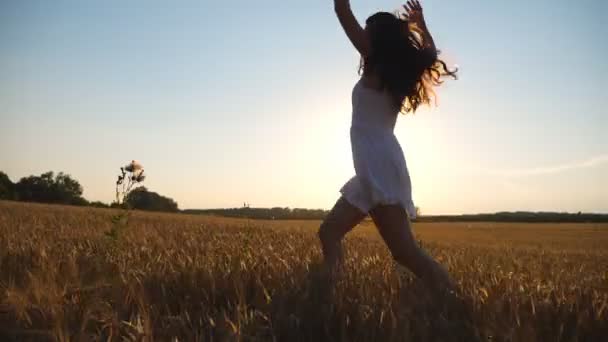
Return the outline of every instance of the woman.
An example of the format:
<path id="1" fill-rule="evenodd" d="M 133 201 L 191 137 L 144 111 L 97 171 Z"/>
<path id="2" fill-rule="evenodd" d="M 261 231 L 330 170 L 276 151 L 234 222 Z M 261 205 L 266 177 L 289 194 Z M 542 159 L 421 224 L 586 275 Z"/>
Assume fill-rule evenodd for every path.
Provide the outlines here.
<path id="1" fill-rule="evenodd" d="M 332 271 L 342 258 L 341 239 L 370 213 L 372 218 L 395 260 L 409 269 L 434 290 L 453 290 L 454 286 L 447 272 L 415 243 L 408 217 L 414 218 L 416 214 L 411 193 L 411 183 L 403 152 L 393 132 L 397 117 L 400 112 L 414 112 L 422 104 L 429 104 L 434 95 L 432 87 L 441 84 L 440 77 L 448 75 L 455 77 L 455 72 L 449 71 L 438 56 L 433 40 L 426 26 L 421 5 L 417 0 L 408 1 L 404 8 L 406 13 L 401 18 L 390 13 L 382 12 L 373 15 L 367 19 L 365 28 L 361 27 L 352 13 L 348 0 L 334 0 L 336 14 L 349 39 L 361 55 L 361 66 L 362 76 L 354 88 L 352 95 L 353 114 L 350 133 L 353 158 L 356 175 L 345 184 L 340 191 L 342 195 L 321 225 L 319 235 L 326 264 Z"/>

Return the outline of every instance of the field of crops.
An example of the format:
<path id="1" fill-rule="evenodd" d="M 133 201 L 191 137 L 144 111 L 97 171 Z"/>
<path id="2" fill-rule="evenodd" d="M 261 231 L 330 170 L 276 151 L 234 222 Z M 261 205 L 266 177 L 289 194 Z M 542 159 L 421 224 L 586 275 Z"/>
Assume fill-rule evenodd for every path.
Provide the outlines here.
<path id="1" fill-rule="evenodd" d="M 573 224 L 443 223 L 415 224 L 415 232 L 422 245 L 449 270 L 461 288 L 463 306 L 445 305 L 429 295 L 423 286 L 393 262 L 370 221 L 356 228 L 345 240 L 346 259 L 344 271 L 333 281 L 326 277 L 320 265 L 320 247 L 316 237 L 317 221 L 255 221 L 172 214 L 131 213 L 128 218 L 117 216 L 120 211 L 0 202 L 0 341 L 153 341 L 581 341 L 602 341 L 608 336 L 608 224 Z"/>

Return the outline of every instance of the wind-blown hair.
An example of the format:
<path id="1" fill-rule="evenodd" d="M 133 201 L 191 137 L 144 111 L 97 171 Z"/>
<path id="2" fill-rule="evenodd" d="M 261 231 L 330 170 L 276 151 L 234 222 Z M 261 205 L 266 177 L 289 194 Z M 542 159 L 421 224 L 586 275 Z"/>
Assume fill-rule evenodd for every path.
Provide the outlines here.
<path id="1" fill-rule="evenodd" d="M 456 70 L 449 70 L 444 62 L 438 58 L 438 51 L 433 48 L 427 48 L 421 36 L 409 28 L 408 21 L 388 12 L 379 12 L 369 17 L 366 22 L 371 45 L 370 55 L 362 57 L 359 73 L 366 75 L 373 72 L 379 76 L 383 90 L 387 90 L 394 100 L 396 107 L 403 113 L 415 112 L 421 104 L 430 104 L 432 100 L 436 103 L 436 96 L 433 87 L 443 84 L 442 76 L 450 76 L 456 79 Z"/>

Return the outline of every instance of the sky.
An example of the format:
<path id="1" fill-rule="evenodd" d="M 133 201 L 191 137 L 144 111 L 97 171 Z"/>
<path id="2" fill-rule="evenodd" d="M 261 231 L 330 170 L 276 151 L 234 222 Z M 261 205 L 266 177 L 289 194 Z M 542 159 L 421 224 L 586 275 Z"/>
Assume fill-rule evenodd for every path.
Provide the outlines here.
<path id="1" fill-rule="evenodd" d="M 0 0 L 0 168 L 13 180 L 50 170 L 68 172 L 83 185 L 85 199 L 109 202 L 114 198 L 114 183 L 120 167 L 135 159 L 142 163 L 148 175 L 145 184 L 150 189 L 175 199 L 181 208 L 239 207 L 246 201 L 253 207 L 330 208 L 339 196 L 338 190 L 354 174 L 349 139 L 352 88 L 357 80 L 359 58 L 341 30 L 330 0 L 257 1 L 29 1 Z M 404 150 L 412 180 L 414 201 L 425 214 L 452 214 L 518 210 L 608 212 L 608 119 L 606 83 L 608 72 L 608 30 L 605 25 L 608 2 L 601 0 L 424 1 L 423 5 L 429 28 L 447 64 L 459 66 L 459 79 L 440 86 L 438 107 L 423 108 L 414 115 L 400 116 L 395 132 Z M 352 8 L 360 22 L 378 10 L 393 11 L 401 5 L 397 0 L 352 0 Z"/>

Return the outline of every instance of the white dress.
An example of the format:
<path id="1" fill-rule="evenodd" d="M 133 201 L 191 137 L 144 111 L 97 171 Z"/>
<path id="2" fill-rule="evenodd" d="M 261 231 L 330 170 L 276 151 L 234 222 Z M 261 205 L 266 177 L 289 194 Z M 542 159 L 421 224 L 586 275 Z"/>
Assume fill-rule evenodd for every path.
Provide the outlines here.
<path id="1" fill-rule="evenodd" d="M 398 115 L 398 111 L 393 104 L 391 97 L 388 93 L 365 87 L 361 79 L 355 86 L 352 93 L 352 122 L 350 133 L 353 160 L 356 175 L 343 186 L 340 191 L 345 199 L 366 214 L 377 205 L 397 204 L 402 206 L 411 218 L 415 218 L 416 212 L 412 197 L 411 181 L 402 149 L 394 133 L 394 129 Z"/>

